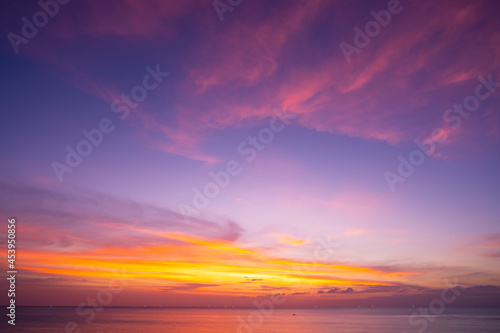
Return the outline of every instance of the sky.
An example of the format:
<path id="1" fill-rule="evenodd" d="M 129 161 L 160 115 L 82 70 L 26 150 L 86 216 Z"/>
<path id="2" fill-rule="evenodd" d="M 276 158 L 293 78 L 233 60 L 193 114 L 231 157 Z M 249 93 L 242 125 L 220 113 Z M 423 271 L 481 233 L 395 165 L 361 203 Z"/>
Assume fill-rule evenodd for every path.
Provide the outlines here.
<path id="1" fill-rule="evenodd" d="M 286 296 L 281 306 L 400 306 L 425 305 L 446 293 L 455 295 L 451 305 L 500 305 L 500 148 L 500 4 L 495 0 L 473 1 L 326 1 L 205 0 L 165 1 L 9 1 L 0 4 L 2 42 L 0 46 L 1 75 L 0 84 L 0 210 L 2 218 L 0 246 L 7 250 L 8 218 L 16 221 L 17 304 L 24 305 L 80 305 L 90 297 L 113 293 L 107 306 L 249 306 L 272 295 Z M 7 271 L 7 262 L 3 259 L 1 269 Z M 4 278 L 1 289 L 9 289 Z"/>

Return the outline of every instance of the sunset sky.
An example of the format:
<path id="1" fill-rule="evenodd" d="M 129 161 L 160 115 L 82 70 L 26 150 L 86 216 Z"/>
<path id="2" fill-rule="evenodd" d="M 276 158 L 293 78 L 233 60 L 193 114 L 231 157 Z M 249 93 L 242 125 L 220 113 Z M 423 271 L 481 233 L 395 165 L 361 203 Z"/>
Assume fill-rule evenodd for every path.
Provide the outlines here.
<path id="1" fill-rule="evenodd" d="M 37 1 L 5 1 L 0 6 L 1 45 L 0 198 L 2 251 L 7 248 L 7 218 L 17 219 L 18 304 L 23 305 L 77 305 L 111 285 L 120 287 L 109 306 L 251 306 L 255 299 L 278 293 L 286 295 L 284 306 L 369 306 L 426 304 L 444 289 L 458 285 L 463 292 L 453 305 L 500 305 L 500 4 L 496 1 L 408 1 L 251 0 L 235 1 L 192 0 L 104 1 L 75 0 L 49 8 L 46 25 L 29 30 L 41 7 Z M 5 258 L 0 269 L 7 271 Z M 2 291 L 8 286 L 2 277 Z"/>

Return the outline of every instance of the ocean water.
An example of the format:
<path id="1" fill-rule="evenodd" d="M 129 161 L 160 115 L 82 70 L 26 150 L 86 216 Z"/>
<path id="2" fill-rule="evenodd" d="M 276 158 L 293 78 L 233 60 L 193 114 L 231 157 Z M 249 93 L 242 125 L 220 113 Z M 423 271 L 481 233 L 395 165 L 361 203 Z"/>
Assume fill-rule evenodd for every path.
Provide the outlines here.
<path id="1" fill-rule="evenodd" d="M 78 314 L 74 307 L 17 307 L 15 328 L 7 323 L 5 317 L 0 324 L 0 332 L 48 332 L 52 333 L 73 332 L 141 333 L 154 332 L 191 332 L 208 333 L 229 332 L 246 333 L 253 332 L 272 333 L 277 332 L 296 333 L 301 332 L 330 333 L 360 333 L 364 332 L 385 333 L 419 332 L 434 333 L 500 333 L 500 308 L 447 308 L 441 315 L 410 317 L 419 308 L 320 308 L 310 309 L 298 308 L 261 310 L 253 308 L 103 308 L 100 313 L 89 309 L 83 316 Z"/>

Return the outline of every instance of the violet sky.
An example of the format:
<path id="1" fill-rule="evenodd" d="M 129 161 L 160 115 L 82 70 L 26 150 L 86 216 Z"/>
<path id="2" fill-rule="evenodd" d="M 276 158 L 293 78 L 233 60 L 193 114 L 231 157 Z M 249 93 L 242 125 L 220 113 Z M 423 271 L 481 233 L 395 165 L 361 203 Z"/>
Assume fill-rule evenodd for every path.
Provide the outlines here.
<path id="1" fill-rule="evenodd" d="M 27 305 L 76 305 L 106 284 L 113 275 L 112 269 L 120 270 L 129 283 L 111 305 L 247 306 L 254 297 L 280 292 L 291 295 L 285 305 L 408 305 L 424 303 L 445 286 L 445 280 L 455 281 L 469 292 L 455 304 L 497 305 L 500 288 L 500 153 L 500 4 L 496 1 L 361 1 L 288 1 L 242 0 L 219 15 L 211 0 L 160 1 L 104 1 L 72 0 L 62 6 L 34 36 L 13 44 L 11 32 L 22 37 L 23 16 L 33 23 L 33 15 L 42 9 L 36 1 L 7 1 L 1 2 L 1 112 L 0 209 L 5 228 L 0 229 L 2 247 L 6 246 L 7 217 L 18 220 L 20 287 L 19 301 Z M 76 150 L 85 130 L 98 129 L 103 119 L 114 131 L 103 134 L 101 142 L 74 167 L 67 166 L 67 146 Z M 213 197 L 193 203 L 215 174 L 227 169 L 228 161 L 235 172 Z M 369 37 L 355 37 L 374 16 L 389 7 L 394 13 Z M 438 141 L 426 155 L 414 141 Z M 58 177 L 54 162 L 67 168 Z M 346 57 L 341 44 L 356 49 Z M 127 102 L 122 95 L 132 95 L 141 98 Z"/>

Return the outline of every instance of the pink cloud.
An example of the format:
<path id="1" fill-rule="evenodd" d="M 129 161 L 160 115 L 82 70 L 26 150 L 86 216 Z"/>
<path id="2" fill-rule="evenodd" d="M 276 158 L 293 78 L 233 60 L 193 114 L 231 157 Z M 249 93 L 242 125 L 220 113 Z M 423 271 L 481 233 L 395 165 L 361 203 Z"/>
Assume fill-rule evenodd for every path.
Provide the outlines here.
<path id="1" fill-rule="evenodd" d="M 354 137 L 379 140 L 396 144 L 424 137 L 434 128 L 442 125 L 441 116 L 459 94 L 466 93 L 475 77 L 488 74 L 498 65 L 500 58 L 498 23 L 481 24 L 492 14 L 485 2 L 455 4 L 431 2 L 405 4 L 407 8 L 348 65 L 335 41 L 352 39 L 354 32 L 335 21 L 330 22 L 333 45 L 314 46 L 304 49 L 299 48 L 299 31 L 310 28 L 325 10 L 350 13 L 344 6 L 323 1 L 290 4 L 278 12 L 262 12 L 261 2 L 245 4 L 244 13 L 222 27 L 215 14 L 208 16 L 196 1 L 174 2 L 153 2 L 145 6 L 129 0 L 117 7 L 110 2 L 103 2 L 99 6 L 82 4 L 82 18 L 61 15 L 65 29 L 48 28 L 47 43 L 30 45 L 37 61 L 48 63 L 77 87 L 110 102 L 119 94 L 115 83 L 85 71 L 90 59 L 79 56 L 77 44 L 67 50 L 67 43 L 84 36 L 105 40 L 112 35 L 156 51 L 155 61 L 162 61 L 169 52 L 168 46 L 155 45 L 158 38 L 170 41 L 182 40 L 182 26 L 172 23 L 187 18 L 203 37 L 189 44 L 178 65 L 184 76 L 178 77 L 172 91 L 177 97 L 169 111 L 175 113 L 175 125 L 161 116 L 139 114 L 141 131 L 161 132 L 166 138 L 150 142 L 151 146 L 166 152 L 209 163 L 217 162 L 217 157 L 201 152 L 210 130 L 253 125 L 258 121 L 270 116 L 274 107 L 289 110 L 299 115 L 296 123 L 313 130 Z M 341 24 L 362 24 L 356 20 L 342 19 Z M 70 62 L 61 53 L 62 47 L 74 61 Z M 295 53 L 301 54 L 306 60 L 298 61 Z M 498 129 L 491 133 L 498 138 Z M 472 45 L 465 49 L 458 45 Z M 429 117 L 420 117 L 423 111 Z"/>
<path id="2" fill-rule="evenodd" d="M 460 253 L 467 253 L 472 255 L 477 256 L 496 259 L 500 258 L 500 234 L 486 234 L 483 235 L 472 237 L 472 240 L 456 249 Z"/>

